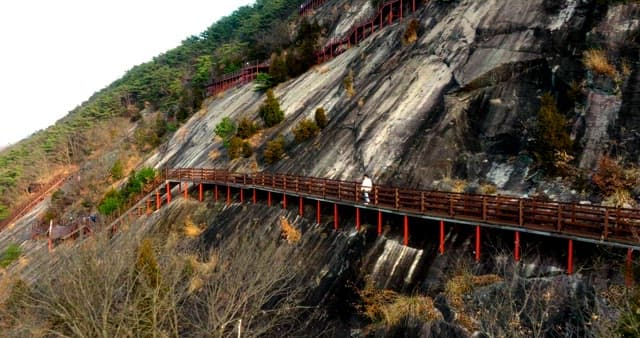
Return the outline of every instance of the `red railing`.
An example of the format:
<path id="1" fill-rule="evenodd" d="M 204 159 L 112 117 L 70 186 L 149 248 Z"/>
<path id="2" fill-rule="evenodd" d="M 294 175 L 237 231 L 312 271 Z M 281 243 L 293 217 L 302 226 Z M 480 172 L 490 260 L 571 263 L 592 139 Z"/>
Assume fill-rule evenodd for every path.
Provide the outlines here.
<path id="1" fill-rule="evenodd" d="M 246 65 L 242 69 L 235 72 L 223 75 L 222 77 L 207 85 L 206 90 L 207 96 L 212 96 L 222 92 L 232 87 L 248 83 L 256 79 L 259 72 L 268 73 L 270 65 L 268 60 L 263 62 L 256 62 Z"/>
<path id="2" fill-rule="evenodd" d="M 38 194 L 29 200 L 14 208 L 12 213 L 6 218 L 0 222 L 0 231 L 12 222 L 28 213 L 33 207 L 45 199 L 53 190 L 57 188 L 69 178 L 68 174 L 59 174 L 51 180 L 42 188 Z"/>
<path id="3" fill-rule="evenodd" d="M 429 216 L 435 218 L 456 221 L 472 222 L 566 235 L 624 244 L 636 245 L 640 244 L 640 237 L 638 233 L 640 225 L 640 210 L 538 200 L 508 196 L 497 196 L 410 189 L 397 187 L 375 186 L 371 194 L 371 207 L 392 212 Z M 213 169 L 197 169 L 186 168 L 165 170 L 162 176 L 163 180 L 214 183 L 235 185 L 242 188 L 255 188 L 282 192 L 289 194 L 350 204 L 359 204 L 361 200 L 360 184 L 356 182 L 268 173 L 242 174 Z"/>
<path id="4" fill-rule="evenodd" d="M 377 30 L 379 30 L 399 20 L 402 20 L 405 15 L 405 6 L 407 12 L 415 12 L 418 5 L 423 2 L 415 0 L 394 0 L 385 2 L 379 6 L 377 11 L 373 16 L 354 25 L 349 31 L 338 38 L 331 39 L 322 50 L 316 53 L 317 63 L 319 64 L 328 61 L 341 54 L 352 46 L 362 41 L 371 35 Z"/>
<path id="5" fill-rule="evenodd" d="M 391 0 L 380 5 L 375 15 L 354 25 L 349 31 L 339 38 L 330 39 L 320 51 L 316 52 L 316 63 L 319 64 L 326 62 L 341 54 L 352 46 L 360 42 L 379 30 L 403 18 L 405 14 L 404 7 L 408 11 L 415 12 L 418 4 L 423 3 L 417 0 Z M 227 74 L 211 83 L 206 86 L 206 90 L 207 96 L 211 96 L 216 95 L 230 88 L 248 83 L 254 80 L 259 72 L 269 73 L 270 64 L 268 60 L 263 62 L 256 62 L 251 65 L 246 66 L 241 70 Z M 324 4 L 327 0 L 310 0 L 301 6 L 299 11 L 301 15 L 307 15 L 310 11 L 319 7 Z"/>

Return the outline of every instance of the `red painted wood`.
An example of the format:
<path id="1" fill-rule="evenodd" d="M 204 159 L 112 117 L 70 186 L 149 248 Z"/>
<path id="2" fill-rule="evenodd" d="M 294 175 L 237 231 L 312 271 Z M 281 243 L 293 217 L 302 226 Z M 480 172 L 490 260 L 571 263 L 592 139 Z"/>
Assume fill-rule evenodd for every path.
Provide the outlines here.
<path id="1" fill-rule="evenodd" d="M 378 235 L 381 235 L 382 233 L 382 211 L 378 211 L 378 224 L 377 231 Z"/>
<path id="2" fill-rule="evenodd" d="M 147 202 L 146 205 L 146 214 L 149 215 L 151 214 L 151 199 L 147 199 L 146 202 Z"/>
<path id="3" fill-rule="evenodd" d="M 255 204 L 257 203 L 257 195 L 256 188 L 253 188 L 253 195 L 252 199 L 254 205 Z"/>
<path id="4" fill-rule="evenodd" d="M 244 189 L 242 188 L 240 188 L 240 202 L 243 203 L 244 203 Z"/>
<path id="5" fill-rule="evenodd" d="M 445 248 L 445 230 L 444 221 L 441 220 L 440 223 L 439 250 L 440 255 L 444 254 Z"/>
<path id="6" fill-rule="evenodd" d="M 216 202 L 218 202 L 219 198 L 219 191 L 217 183 L 214 187 L 214 197 Z"/>
<path id="7" fill-rule="evenodd" d="M 317 223 L 320 224 L 321 222 L 321 204 L 320 200 L 317 200 Z"/>
<path id="8" fill-rule="evenodd" d="M 268 193 L 268 206 L 271 207 L 272 203 L 272 194 L 270 190 Z"/>
<path id="9" fill-rule="evenodd" d="M 168 181 L 166 184 L 166 185 L 167 204 L 169 204 L 171 203 L 171 193 L 170 184 Z"/>
<path id="10" fill-rule="evenodd" d="M 287 198 L 286 194 L 283 193 L 283 209 L 285 209 L 286 211 L 287 207 Z"/>
<path id="11" fill-rule="evenodd" d="M 231 188 L 228 184 L 227 186 L 227 194 L 226 203 L 228 207 L 231 203 Z"/>
<path id="12" fill-rule="evenodd" d="M 409 244 L 409 227 L 408 216 L 406 215 L 404 215 L 404 229 L 403 244 L 406 246 L 410 245 Z"/>
<path id="13" fill-rule="evenodd" d="M 161 204 L 160 193 L 159 189 L 156 189 L 156 210 L 160 209 L 161 208 Z"/>
<path id="14" fill-rule="evenodd" d="M 303 202 L 303 198 L 301 195 L 299 198 L 299 214 L 300 216 L 304 216 L 304 209 Z"/>
<path id="15" fill-rule="evenodd" d="M 199 185 L 199 201 L 202 202 L 203 200 L 203 185 L 201 182 Z"/>

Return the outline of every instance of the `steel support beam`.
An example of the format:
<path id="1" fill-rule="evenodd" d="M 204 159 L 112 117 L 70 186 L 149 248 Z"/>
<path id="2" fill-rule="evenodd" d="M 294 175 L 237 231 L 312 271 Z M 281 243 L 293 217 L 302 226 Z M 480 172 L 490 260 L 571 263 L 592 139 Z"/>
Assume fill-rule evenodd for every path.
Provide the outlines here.
<path id="1" fill-rule="evenodd" d="M 404 231 L 403 242 L 404 246 L 408 246 L 409 244 L 409 228 L 408 215 L 404 215 Z"/>

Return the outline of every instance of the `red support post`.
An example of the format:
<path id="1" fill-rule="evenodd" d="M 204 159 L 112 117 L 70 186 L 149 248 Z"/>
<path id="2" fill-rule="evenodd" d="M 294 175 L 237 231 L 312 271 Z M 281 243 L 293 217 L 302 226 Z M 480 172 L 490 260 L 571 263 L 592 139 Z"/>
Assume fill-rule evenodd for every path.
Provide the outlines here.
<path id="1" fill-rule="evenodd" d="M 317 202 L 317 223 L 320 224 L 321 222 L 321 203 L 319 199 Z"/>
<path id="2" fill-rule="evenodd" d="M 339 226 L 338 221 L 338 206 L 335 202 L 334 204 L 334 229 L 337 230 L 338 230 Z"/>
<path id="3" fill-rule="evenodd" d="M 360 208 L 356 207 L 356 227 L 357 231 L 360 231 L 361 226 L 360 221 Z"/>
<path id="4" fill-rule="evenodd" d="M 172 203 L 171 202 L 171 193 L 170 184 L 168 181 L 166 184 L 167 203 L 168 204 Z"/>
<path id="5" fill-rule="evenodd" d="M 270 190 L 268 193 L 268 206 L 271 207 L 272 203 L 272 193 Z"/>
<path id="6" fill-rule="evenodd" d="M 377 231 L 378 235 L 381 235 L 382 233 L 382 211 L 378 211 L 378 224 Z"/>
<path id="7" fill-rule="evenodd" d="M 476 228 L 476 243 L 475 258 L 476 262 L 479 262 L 480 261 L 481 247 L 481 230 L 479 225 L 477 225 Z"/>
<path id="8" fill-rule="evenodd" d="M 218 202 L 219 198 L 219 191 L 218 186 L 216 183 L 214 186 L 214 197 L 216 202 Z"/>
<path id="9" fill-rule="evenodd" d="M 252 199 L 254 205 L 255 204 L 257 203 L 257 195 L 256 188 L 253 188 L 253 195 Z"/>
<path id="10" fill-rule="evenodd" d="M 572 275 L 573 273 L 573 240 L 571 239 L 569 239 L 568 246 L 568 255 L 567 270 L 567 274 Z"/>
<path id="11" fill-rule="evenodd" d="M 283 209 L 285 209 L 286 211 L 287 207 L 287 200 L 286 193 L 283 192 Z"/>
<path id="12" fill-rule="evenodd" d="M 441 255 L 444 254 L 445 248 L 445 229 L 444 222 L 442 219 L 440 222 L 440 231 L 439 252 Z"/>
<path id="13" fill-rule="evenodd" d="M 156 190 L 156 208 L 158 211 L 161 207 L 160 190 L 160 188 L 159 188 L 157 189 Z"/>
<path id="14" fill-rule="evenodd" d="M 189 182 L 185 183 L 184 194 L 184 199 L 187 200 L 188 198 L 188 183 Z"/>
<path id="15" fill-rule="evenodd" d="M 409 244 L 409 227 L 408 216 L 406 215 L 404 215 L 404 237 L 403 242 L 404 246 L 408 246 Z"/>
<path id="16" fill-rule="evenodd" d="M 518 231 L 515 232 L 514 258 L 516 262 L 519 262 L 520 260 L 520 232 Z"/>
<path id="17" fill-rule="evenodd" d="M 302 216 L 304 215 L 304 211 L 303 198 L 301 195 L 299 198 L 299 215 Z"/>
<path id="18" fill-rule="evenodd" d="M 403 2 L 404 1 L 400 0 L 400 21 L 402 21 L 403 17 Z"/>
<path id="19" fill-rule="evenodd" d="M 228 207 L 231 203 L 231 189 L 230 185 L 227 185 L 227 194 L 226 203 Z"/>
<path id="20" fill-rule="evenodd" d="M 625 278 L 625 283 L 627 287 L 632 287 L 633 285 L 633 267 L 632 263 L 633 257 L 633 249 L 629 248 L 628 247 L 626 263 Z"/>
<path id="21" fill-rule="evenodd" d="M 244 189 L 242 188 L 240 188 L 240 202 L 243 203 L 244 203 Z"/>
<path id="22" fill-rule="evenodd" d="M 414 12 L 416 11 L 416 7 L 415 0 L 413 0 L 412 3 L 412 11 Z"/>
<path id="23" fill-rule="evenodd" d="M 201 182 L 199 185 L 199 201 L 202 202 L 203 200 L 203 185 Z"/>
<path id="24" fill-rule="evenodd" d="M 147 199 L 146 208 L 147 208 L 146 213 L 148 215 L 152 214 L 151 213 L 151 199 Z"/>

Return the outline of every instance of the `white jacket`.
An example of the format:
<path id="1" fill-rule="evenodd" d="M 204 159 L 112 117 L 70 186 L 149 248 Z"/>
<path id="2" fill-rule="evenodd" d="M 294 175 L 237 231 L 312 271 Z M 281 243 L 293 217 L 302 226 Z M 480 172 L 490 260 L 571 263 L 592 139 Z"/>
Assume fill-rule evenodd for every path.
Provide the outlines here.
<path id="1" fill-rule="evenodd" d="M 373 184 L 372 186 L 372 181 L 370 178 L 366 177 L 367 178 L 364 178 L 362 183 L 361 186 L 361 190 L 366 192 L 370 192 L 372 190 Z"/>

